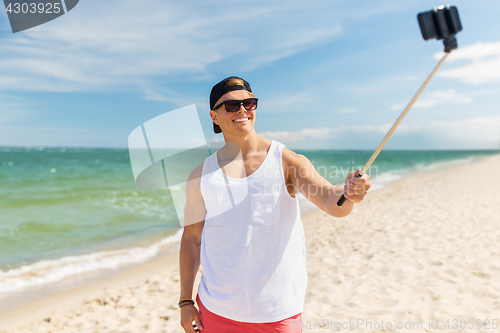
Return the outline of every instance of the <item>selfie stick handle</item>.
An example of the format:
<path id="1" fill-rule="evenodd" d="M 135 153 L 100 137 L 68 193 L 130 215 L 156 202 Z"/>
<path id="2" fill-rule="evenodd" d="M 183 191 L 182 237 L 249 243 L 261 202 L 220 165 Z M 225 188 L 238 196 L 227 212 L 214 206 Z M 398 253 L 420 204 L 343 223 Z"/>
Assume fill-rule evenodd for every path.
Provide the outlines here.
<path id="1" fill-rule="evenodd" d="M 430 81 L 434 75 L 444 62 L 450 53 L 447 51 L 443 57 L 434 69 L 430 75 L 420 88 L 416 94 L 394 124 L 387 134 L 382 142 L 378 147 L 364 167 L 356 176 L 356 178 L 361 178 L 366 172 L 374 161 L 389 139 L 418 98 L 427 85 Z M 337 205 L 342 206 L 347 199 L 343 194 L 339 200 L 338 199 Z"/>

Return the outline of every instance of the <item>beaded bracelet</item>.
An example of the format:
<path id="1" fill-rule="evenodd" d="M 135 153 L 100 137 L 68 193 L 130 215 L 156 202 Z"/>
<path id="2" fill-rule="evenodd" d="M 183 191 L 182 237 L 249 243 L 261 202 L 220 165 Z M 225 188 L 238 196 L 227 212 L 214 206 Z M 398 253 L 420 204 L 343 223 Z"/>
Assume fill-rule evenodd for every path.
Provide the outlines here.
<path id="1" fill-rule="evenodd" d="M 194 304 L 194 300 L 190 299 L 180 299 L 178 303 L 178 305 L 179 305 L 184 302 L 193 302 Z"/>
<path id="2" fill-rule="evenodd" d="M 194 301 L 190 300 L 192 301 L 187 300 L 185 301 L 178 302 L 180 303 L 178 305 L 180 309 L 181 308 L 184 306 L 189 305 L 194 305 Z"/>
<path id="3" fill-rule="evenodd" d="M 179 302 L 180 304 L 180 302 L 189 300 L 190 301 L 194 301 L 191 299 L 180 299 Z"/>

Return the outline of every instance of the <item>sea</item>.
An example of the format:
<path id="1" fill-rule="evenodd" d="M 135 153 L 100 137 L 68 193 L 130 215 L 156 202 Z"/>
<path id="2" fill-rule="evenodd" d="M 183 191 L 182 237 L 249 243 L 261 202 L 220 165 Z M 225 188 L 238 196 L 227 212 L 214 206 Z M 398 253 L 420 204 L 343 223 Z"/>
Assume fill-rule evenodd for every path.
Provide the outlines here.
<path id="1" fill-rule="evenodd" d="M 100 272 L 109 272 L 143 262 L 177 249 L 182 231 L 179 216 L 174 206 L 173 197 L 184 195 L 184 186 L 177 184 L 168 189 L 144 189 L 135 184 L 128 149 L 49 147 L 0 147 L 0 295 L 13 295 L 38 288 L 46 288 L 58 282 L 79 275 Z M 386 150 L 381 152 L 368 171 L 373 185 L 371 191 L 379 190 L 392 182 L 414 173 L 441 168 L 454 164 L 465 163 L 500 153 L 500 150 L 448 150 L 416 151 Z M 349 172 L 362 168 L 374 151 L 352 150 L 294 150 L 309 158 L 318 172 L 334 184 L 341 184 Z M 300 206 L 302 214 L 316 207 L 299 194 Z"/>

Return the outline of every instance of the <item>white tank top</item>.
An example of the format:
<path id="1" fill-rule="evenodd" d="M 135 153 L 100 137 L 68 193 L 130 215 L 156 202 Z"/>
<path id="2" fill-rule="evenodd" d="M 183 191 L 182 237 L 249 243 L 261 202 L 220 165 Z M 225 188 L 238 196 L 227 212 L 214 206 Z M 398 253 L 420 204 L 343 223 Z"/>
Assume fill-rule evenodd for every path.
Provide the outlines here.
<path id="1" fill-rule="evenodd" d="M 213 313 L 236 321 L 258 323 L 279 321 L 302 312 L 307 284 L 306 257 L 305 238 L 297 198 L 292 198 L 287 191 L 284 179 L 282 164 L 282 150 L 285 145 L 273 140 L 265 159 L 259 168 L 248 177 L 238 179 L 227 177 L 218 166 L 217 152 L 208 157 L 204 162 L 200 186 L 207 212 L 201 240 L 200 260 L 203 271 L 198 291 L 199 296 L 204 306 Z"/>

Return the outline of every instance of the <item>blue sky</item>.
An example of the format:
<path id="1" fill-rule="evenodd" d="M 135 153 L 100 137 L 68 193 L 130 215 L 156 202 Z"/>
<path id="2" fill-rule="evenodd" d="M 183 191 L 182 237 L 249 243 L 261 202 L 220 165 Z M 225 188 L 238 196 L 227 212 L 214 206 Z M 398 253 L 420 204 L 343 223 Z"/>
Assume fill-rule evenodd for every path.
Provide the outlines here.
<path id="1" fill-rule="evenodd" d="M 82 0 L 73 10 L 60 18 L 25 32 L 12 34 L 5 12 L 0 15 L 0 146 L 54 146 L 127 147 L 127 138 L 134 128 L 154 117 L 195 103 L 207 141 L 222 140 L 222 134 L 214 135 L 209 114 L 208 98 L 211 87 L 221 79 L 231 75 L 240 76 L 248 80 L 259 99 L 256 129 L 261 136 L 278 140 L 293 149 L 375 149 L 443 54 L 442 41 L 423 41 L 415 15 L 442 3 L 432 1 L 280 1 L 143 1 L 115 0 L 98 1 Z M 464 30 L 458 35 L 459 49 L 453 52 L 387 144 L 387 149 L 498 149 L 500 144 L 500 117 L 498 104 L 500 93 L 500 26 L 497 22 L 500 5 L 498 0 L 461 1 L 450 3 L 458 7 Z"/>

